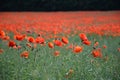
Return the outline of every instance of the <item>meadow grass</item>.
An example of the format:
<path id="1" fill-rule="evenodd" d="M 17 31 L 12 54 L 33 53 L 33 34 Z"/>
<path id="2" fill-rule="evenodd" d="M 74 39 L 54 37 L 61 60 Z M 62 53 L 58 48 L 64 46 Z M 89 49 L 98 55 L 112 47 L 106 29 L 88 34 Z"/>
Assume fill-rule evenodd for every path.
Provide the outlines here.
<path id="1" fill-rule="evenodd" d="M 78 54 L 74 54 L 74 52 L 70 49 L 67 50 L 65 47 L 71 44 L 68 44 L 64 47 L 57 47 L 57 45 L 54 49 L 50 49 L 46 44 L 46 46 L 42 46 L 38 45 L 37 48 L 33 49 L 26 47 L 25 43 L 27 42 L 25 41 L 21 41 L 23 42 L 15 41 L 18 43 L 22 46 L 22 48 L 18 50 L 17 49 L 9 48 L 5 42 L 1 40 L 0 41 L 0 48 L 4 49 L 4 51 L 1 55 L 0 53 L 0 80 L 120 80 L 120 52 L 116 50 L 119 46 L 120 48 L 120 37 L 104 36 L 93 35 L 89 35 L 88 38 L 92 43 L 91 46 L 82 45 L 84 46 L 84 48 L 82 52 Z M 99 47 L 102 48 L 102 55 L 103 55 L 102 58 L 95 58 L 91 55 L 91 51 L 93 50 L 94 39 L 96 39 L 99 43 Z M 79 45 L 81 44 L 79 37 L 77 35 L 69 38 L 70 43 L 74 42 L 75 43 Z M 21 58 L 20 55 L 25 50 L 29 51 L 30 55 L 29 54 L 29 58 L 25 59 L 26 58 Z M 56 57 L 53 54 L 55 49 L 60 51 L 60 56 Z M 105 49 L 101 47 L 104 45 L 105 45 L 108 47 Z M 68 73 L 70 69 L 74 71 L 70 74 Z"/>

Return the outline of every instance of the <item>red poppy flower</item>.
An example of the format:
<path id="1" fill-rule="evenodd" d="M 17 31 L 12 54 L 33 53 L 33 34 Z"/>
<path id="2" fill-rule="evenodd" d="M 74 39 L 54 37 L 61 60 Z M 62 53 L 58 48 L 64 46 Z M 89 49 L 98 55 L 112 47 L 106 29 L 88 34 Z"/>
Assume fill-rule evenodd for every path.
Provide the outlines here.
<path id="1" fill-rule="evenodd" d="M 99 44 L 100 43 L 96 41 L 94 44 L 94 47 L 98 46 Z"/>
<path id="2" fill-rule="evenodd" d="M 17 45 L 16 44 L 14 41 L 9 41 L 8 45 L 9 47 L 13 47 Z"/>
<path id="3" fill-rule="evenodd" d="M 84 43 L 82 44 L 88 45 L 88 46 L 92 43 L 88 40 L 86 40 L 82 42 Z"/>
<path id="4" fill-rule="evenodd" d="M 62 46 L 62 42 L 59 40 L 55 40 L 54 43 L 56 46 Z"/>
<path id="5" fill-rule="evenodd" d="M 51 42 L 48 43 L 49 48 L 54 48 L 54 44 Z"/>
<path id="6" fill-rule="evenodd" d="M 36 40 L 32 37 L 28 37 L 28 41 L 32 43 L 36 42 L 34 41 Z"/>
<path id="7" fill-rule="evenodd" d="M 83 41 L 84 41 L 88 40 L 86 35 L 84 33 L 80 33 L 82 34 L 79 34 L 80 39 Z"/>
<path id="8" fill-rule="evenodd" d="M 44 38 L 40 37 L 38 37 L 35 39 L 36 43 L 44 44 L 45 41 Z"/>
<path id="9" fill-rule="evenodd" d="M 0 38 L 3 38 L 5 36 L 5 32 L 1 30 L 0 31 Z"/>
<path id="10" fill-rule="evenodd" d="M 76 53 L 82 52 L 83 48 L 82 46 L 78 46 L 74 47 L 74 50 L 72 50 Z"/>
<path id="11" fill-rule="evenodd" d="M 100 49 L 95 49 L 97 50 L 93 50 L 92 53 L 93 57 L 102 57 L 102 53 L 101 53 Z"/>
<path id="12" fill-rule="evenodd" d="M 29 52 L 27 51 L 25 51 L 21 53 L 20 56 L 26 58 L 28 58 L 29 54 Z"/>
<path id="13" fill-rule="evenodd" d="M 107 48 L 107 46 L 105 45 L 103 45 L 103 48 Z"/>
<path id="14" fill-rule="evenodd" d="M 56 57 L 60 55 L 60 52 L 59 51 L 55 51 L 54 53 L 54 57 L 55 55 Z"/>
<path id="15" fill-rule="evenodd" d="M 15 39 L 19 41 L 21 41 L 25 39 L 25 35 L 15 35 L 14 38 Z"/>
<path id="16" fill-rule="evenodd" d="M 68 44 L 69 42 L 67 38 L 66 37 L 62 37 L 62 41 L 64 44 Z"/>

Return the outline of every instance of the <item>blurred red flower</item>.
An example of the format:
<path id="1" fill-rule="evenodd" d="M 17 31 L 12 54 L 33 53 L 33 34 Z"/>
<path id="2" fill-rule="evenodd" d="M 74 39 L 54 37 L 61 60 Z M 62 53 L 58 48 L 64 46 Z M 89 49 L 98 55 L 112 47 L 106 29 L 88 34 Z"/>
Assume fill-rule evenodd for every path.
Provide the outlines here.
<path id="1" fill-rule="evenodd" d="M 69 42 L 67 38 L 66 37 L 62 37 L 62 41 L 64 44 L 68 44 Z"/>
<path id="2" fill-rule="evenodd" d="M 32 37 L 28 37 L 27 40 L 28 38 L 28 42 L 33 43 L 35 42 L 35 39 Z"/>
<path id="3" fill-rule="evenodd" d="M 83 45 L 84 44 L 89 46 L 91 43 L 91 41 L 87 40 L 83 41 Z"/>
<path id="4" fill-rule="evenodd" d="M 0 38 L 3 38 L 5 36 L 5 32 L 1 30 L 0 31 Z"/>
<path id="5" fill-rule="evenodd" d="M 21 41 L 25 39 L 25 35 L 15 35 L 14 38 L 15 39 L 19 41 Z"/>
<path id="6" fill-rule="evenodd" d="M 98 49 L 93 50 L 92 53 L 93 57 L 102 57 L 101 49 L 98 48 Z"/>
<path id="7" fill-rule="evenodd" d="M 9 41 L 8 45 L 9 47 L 13 47 L 17 45 L 16 44 L 14 41 Z"/>
<path id="8" fill-rule="evenodd" d="M 84 41 L 88 40 L 86 35 L 84 33 L 80 33 L 79 36 L 82 41 Z"/>
<path id="9" fill-rule="evenodd" d="M 35 39 L 36 43 L 44 44 L 45 41 L 44 38 L 40 37 L 38 37 Z"/>
<path id="10" fill-rule="evenodd" d="M 54 48 L 54 44 L 51 42 L 48 43 L 49 48 Z"/>
<path id="11" fill-rule="evenodd" d="M 59 40 L 55 40 L 54 43 L 56 46 L 62 46 L 62 42 Z"/>
<path id="12" fill-rule="evenodd" d="M 59 51 L 55 51 L 54 53 L 54 57 L 55 55 L 56 57 L 60 55 L 60 52 Z"/>
<path id="13" fill-rule="evenodd" d="M 82 52 L 83 48 L 82 46 L 75 46 L 73 51 L 76 53 Z"/>
<path id="14" fill-rule="evenodd" d="M 107 46 L 105 45 L 103 45 L 103 48 L 107 48 Z"/>
<path id="15" fill-rule="evenodd" d="M 25 51 L 21 53 L 20 56 L 26 58 L 28 58 L 29 54 L 29 52 L 27 51 Z"/>

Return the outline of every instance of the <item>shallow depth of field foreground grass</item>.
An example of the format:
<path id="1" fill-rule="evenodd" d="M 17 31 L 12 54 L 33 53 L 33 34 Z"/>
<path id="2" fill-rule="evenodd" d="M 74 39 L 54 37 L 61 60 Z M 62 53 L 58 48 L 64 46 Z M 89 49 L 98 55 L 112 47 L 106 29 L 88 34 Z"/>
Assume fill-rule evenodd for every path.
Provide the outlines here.
<path id="1" fill-rule="evenodd" d="M 81 44 L 81 41 L 78 35 L 76 35 L 72 37 L 67 38 L 69 39 L 69 43 L 68 45 L 67 43 L 64 47 L 60 47 L 56 46 L 53 48 L 52 49 L 48 47 L 47 43 L 46 46 L 41 46 L 39 43 L 36 48 L 30 48 L 26 46 L 26 42 L 28 42 L 25 40 L 21 42 L 20 41 L 16 41 L 16 43 L 21 45 L 23 47 L 20 49 L 15 49 L 8 47 L 5 41 L 0 40 L 0 48 L 1 48 L 5 51 L 1 54 L 0 55 L 0 80 L 120 80 L 120 52 L 118 49 L 120 46 L 120 37 L 105 36 L 91 35 L 87 35 L 88 39 L 91 41 L 91 45 L 90 46 L 84 45 Z M 93 49 L 93 46 L 95 41 L 99 41 L 99 45 L 97 47 L 101 48 L 102 56 L 103 57 L 93 57 L 93 55 L 91 53 Z M 66 48 L 71 44 L 70 43 L 75 43 L 73 44 L 79 45 L 84 47 L 82 52 L 77 53 L 77 54 L 72 51 L 74 50 Z M 20 57 L 20 54 L 24 51 L 28 51 L 29 53 L 29 57 L 27 58 Z M 53 52 L 56 50 L 60 51 L 60 55 L 58 56 L 54 56 Z M 103 45 L 107 45 L 106 46 L 104 49 Z"/>

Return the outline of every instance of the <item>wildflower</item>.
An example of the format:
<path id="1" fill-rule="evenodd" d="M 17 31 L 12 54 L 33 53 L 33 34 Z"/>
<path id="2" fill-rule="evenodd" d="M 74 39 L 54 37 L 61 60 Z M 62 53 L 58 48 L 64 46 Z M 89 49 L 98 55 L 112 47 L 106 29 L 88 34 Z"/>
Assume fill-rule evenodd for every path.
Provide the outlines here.
<path id="1" fill-rule="evenodd" d="M 69 42 L 67 38 L 66 37 L 62 37 L 62 41 L 64 44 L 68 44 Z"/>
<path id="2" fill-rule="evenodd" d="M 82 34 L 79 34 L 80 39 L 83 41 L 84 41 L 88 40 L 86 35 L 84 33 L 80 33 Z"/>
<path id="3" fill-rule="evenodd" d="M 94 44 L 94 47 L 98 46 L 99 44 L 100 43 L 96 41 Z"/>
<path id="4" fill-rule="evenodd" d="M 54 48 L 54 44 L 51 42 L 48 43 L 49 48 Z"/>
<path id="5" fill-rule="evenodd" d="M 16 44 L 14 41 L 9 41 L 8 45 L 9 47 L 13 47 L 17 45 Z"/>
<path id="6" fill-rule="evenodd" d="M 107 46 L 105 45 L 103 45 L 103 48 L 107 48 Z"/>
<path id="7" fill-rule="evenodd" d="M 86 40 L 82 42 L 84 43 L 82 44 L 88 45 L 88 46 L 92 43 L 88 40 Z"/>
<path id="8" fill-rule="evenodd" d="M 83 48 L 84 47 L 78 46 L 76 46 L 73 51 L 76 53 L 82 52 Z"/>
<path id="9" fill-rule="evenodd" d="M 60 52 L 59 51 L 55 51 L 54 53 L 54 57 L 55 55 L 56 57 L 60 55 Z"/>
<path id="10" fill-rule="evenodd" d="M 93 57 L 102 57 L 101 49 L 98 48 L 98 49 L 93 50 L 92 53 Z"/>
<path id="11" fill-rule="evenodd" d="M 1 30 L 0 31 L 0 38 L 3 38 L 5 36 L 5 32 Z"/>
<path id="12" fill-rule="evenodd" d="M 32 37 L 28 37 L 28 40 L 30 43 L 34 43 L 35 41 L 36 40 Z"/>
<path id="13" fill-rule="evenodd" d="M 56 46 L 62 46 L 62 42 L 59 40 L 55 40 L 54 43 Z"/>
<path id="14" fill-rule="evenodd" d="M 45 41 L 44 38 L 40 37 L 38 37 L 35 39 L 36 43 L 44 44 Z"/>
<path id="15" fill-rule="evenodd" d="M 26 58 L 28 58 L 29 54 L 29 52 L 27 51 L 25 51 L 21 53 L 20 56 Z"/>
<path id="16" fill-rule="evenodd" d="M 14 38 L 15 39 L 19 41 L 21 41 L 25 39 L 25 35 L 15 35 Z"/>

